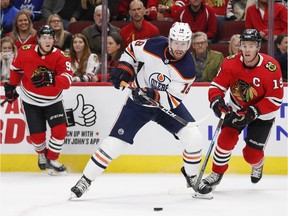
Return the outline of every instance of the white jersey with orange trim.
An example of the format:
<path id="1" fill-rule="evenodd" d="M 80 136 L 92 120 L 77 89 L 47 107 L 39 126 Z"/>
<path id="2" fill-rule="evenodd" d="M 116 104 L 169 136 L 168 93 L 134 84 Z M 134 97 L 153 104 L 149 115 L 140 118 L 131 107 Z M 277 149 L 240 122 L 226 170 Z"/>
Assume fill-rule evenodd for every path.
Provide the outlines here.
<path id="1" fill-rule="evenodd" d="M 169 53 L 168 42 L 167 38 L 161 36 L 144 40 L 136 40 L 129 44 L 121 57 L 120 61 L 125 61 L 132 65 L 137 65 L 135 70 L 136 76 L 133 83 L 133 87 L 145 88 L 143 87 L 156 88 L 159 92 L 161 105 L 169 110 L 175 108 L 180 104 L 184 97 L 188 94 L 192 84 L 194 82 L 196 74 L 194 62 L 189 52 L 188 52 L 179 60 L 175 60 L 171 54 Z"/>

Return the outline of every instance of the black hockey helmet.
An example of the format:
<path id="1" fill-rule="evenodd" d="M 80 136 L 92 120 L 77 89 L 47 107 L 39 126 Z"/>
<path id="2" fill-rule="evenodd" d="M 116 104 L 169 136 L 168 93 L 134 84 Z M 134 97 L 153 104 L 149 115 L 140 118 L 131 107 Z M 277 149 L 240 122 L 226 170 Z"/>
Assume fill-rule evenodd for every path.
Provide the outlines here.
<path id="1" fill-rule="evenodd" d="M 37 37 L 41 37 L 40 36 L 45 34 L 52 35 L 54 39 L 55 35 L 55 31 L 48 25 L 44 25 L 40 27 L 37 32 Z"/>
<path id="2" fill-rule="evenodd" d="M 255 29 L 245 29 L 243 33 L 240 37 L 240 41 L 255 41 L 259 43 L 261 43 L 262 39 L 260 33 Z"/>

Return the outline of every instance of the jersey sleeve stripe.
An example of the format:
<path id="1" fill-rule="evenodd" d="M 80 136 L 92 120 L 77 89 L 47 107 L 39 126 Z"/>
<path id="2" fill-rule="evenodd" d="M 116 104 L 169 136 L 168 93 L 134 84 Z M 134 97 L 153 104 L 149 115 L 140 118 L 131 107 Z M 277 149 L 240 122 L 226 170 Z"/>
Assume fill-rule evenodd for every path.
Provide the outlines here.
<path id="1" fill-rule="evenodd" d="M 22 69 L 14 67 L 12 64 L 10 67 L 11 71 L 12 70 L 15 72 L 20 73 L 24 73 Z"/>
<path id="2" fill-rule="evenodd" d="M 127 53 L 132 59 L 133 57 L 134 63 L 136 60 L 135 61 L 135 56 L 132 45 L 131 43 L 125 50 L 126 55 Z"/>
<path id="3" fill-rule="evenodd" d="M 283 101 L 282 99 L 274 97 L 266 97 L 271 103 L 278 107 L 280 107 Z"/>
<path id="4" fill-rule="evenodd" d="M 210 88 L 217 88 L 224 92 L 224 93 L 228 90 L 226 88 L 222 86 L 217 83 L 212 81 L 210 85 Z"/>

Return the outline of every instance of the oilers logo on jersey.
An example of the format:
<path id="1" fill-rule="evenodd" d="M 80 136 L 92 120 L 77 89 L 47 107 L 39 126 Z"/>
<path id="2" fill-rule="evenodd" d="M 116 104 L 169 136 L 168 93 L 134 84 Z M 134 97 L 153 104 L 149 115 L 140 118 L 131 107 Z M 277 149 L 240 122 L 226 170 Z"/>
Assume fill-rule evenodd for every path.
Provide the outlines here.
<path id="1" fill-rule="evenodd" d="M 149 78 L 149 81 L 152 87 L 157 89 L 161 91 L 166 91 L 166 88 L 167 90 L 169 84 L 171 81 L 171 79 L 167 76 L 166 75 L 159 72 L 155 72 L 151 74 Z"/>

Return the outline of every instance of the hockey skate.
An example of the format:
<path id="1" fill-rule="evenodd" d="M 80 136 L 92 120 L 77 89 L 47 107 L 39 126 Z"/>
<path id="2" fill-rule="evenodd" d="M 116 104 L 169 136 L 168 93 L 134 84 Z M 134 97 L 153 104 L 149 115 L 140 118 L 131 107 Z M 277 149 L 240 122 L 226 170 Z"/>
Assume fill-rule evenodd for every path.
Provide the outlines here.
<path id="1" fill-rule="evenodd" d="M 259 167 L 252 166 L 251 178 L 251 182 L 255 184 L 259 182 L 261 180 L 262 176 L 263 169 L 263 165 Z"/>
<path id="2" fill-rule="evenodd" d="M 47 169 L 46 168 L 47 161 L 46 157 L 44 153 L 39 153 L 38 156 L 38 167 L 41 168 L 39 169 L 43 171 Z"/>
<path id="3" fill-rule="evenodd" d="M 67 175 L 67 169 L 64 165 L 60 163 L 56 160 L 47 160 L 47 172 L 49 175 L 56 176 L 60 176 Z"/>
<path id="4" fill-rule="evenodd" d="M 211 173 L 211 174 L 201 181 L 200 186 L 202 185 L 202 187 L 207 186 L 208 186 L 214 190 L 215 188 L 220 182 L 224 174 L 218 174 L 214 172 Z"/>
<path id="5" fill-rule="evenodd" d="M 83 175 L 80 179 L 76 184 L 76 185 L 71 188 L 71 192 L 72 192 L 69 199 L 70 200 L 77 197 L 78 198 L 82 196 L 89 188 L 89 187 L 91 184 L 91 180 L 90 180 Z"/>
<path id="6" fill-rule="evenodd" d="M 194 192 L 196 193 L 191 196 L 195 198 L 208 199 L 212 199 L 213 197 L 212 192 L 211 194 L 212 188 L 206 185 L 204 185 L 200 183 L 197 190 Z M 187 188 L 193 188 L 193 190 L 195 190 L 194 187 L 196 183 L 197 179 L 197 176 L 188 176 L 183 166 L 181 169 L 181 171 L 185 178 L 187 183 Z"/>

